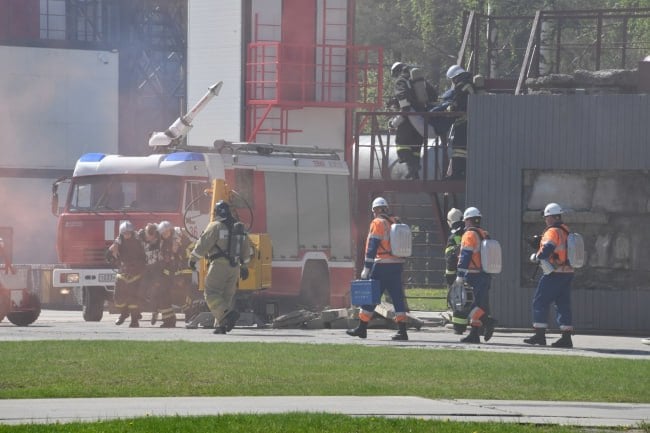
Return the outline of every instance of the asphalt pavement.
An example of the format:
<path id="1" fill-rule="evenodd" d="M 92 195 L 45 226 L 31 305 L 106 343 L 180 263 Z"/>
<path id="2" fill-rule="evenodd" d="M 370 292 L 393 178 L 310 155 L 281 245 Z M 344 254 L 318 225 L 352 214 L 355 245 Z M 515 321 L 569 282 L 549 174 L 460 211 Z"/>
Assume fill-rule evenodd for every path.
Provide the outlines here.
<path id="1" fill-rule="evenodd" d="M 314 396 L 242 397 L 111 398 L 0 400 L 0 424 L 46 423 L 101 420 L 150 416 L 287 413 L 292 412 L 323 412 L 359 416 L 409 417 L 458 421 L 489 421 L 522 423 L 635 428 L 650 422 L 650 404 L 618 403 L 444 399 L 433 400 L 419 397 L 397 396 L 362 397 L 358 396 Z M 459 344 L 459 337 L 426 312 L 419 315 L 425 324 L 418 330 L 409 330 L 409 342 L 392 342 L 393 329 L 371 328 L 366 340 L 345 335 L 346 321 L 339 323 L 332 329 L 281 329 L 250 327 L 237 327 L 229 335 L 215 335 L 208 329 L 185 329 L 183 321 L 174 329 L 160 329 L 143 319 L 141 329 L 114 325 L 115 315 L 106 314 L 101 322 L 83 322 L 80 311 L 62 311 L 44 310 L 38 320 L 28 327 L 17 327 L 5 320 L 0 323 L 0 341 L 47 340 L 107 340 L 224 342 L 229 341 L 289 342 L 319 344 L 353 344 L 369 346 L 396 346 L 406 348 L 497 351 L 502 352 L 636 359 L 650 362 L 650 348 L 640 337 L 593 335 L 574 335 L 574 349 L 562 349 L 526 345 L 521 341 L 530 333 L 497 330 L 490 342 L 479 344 Z M 552 334 L 548 340 L 552 341 L 557 337 Z"/>

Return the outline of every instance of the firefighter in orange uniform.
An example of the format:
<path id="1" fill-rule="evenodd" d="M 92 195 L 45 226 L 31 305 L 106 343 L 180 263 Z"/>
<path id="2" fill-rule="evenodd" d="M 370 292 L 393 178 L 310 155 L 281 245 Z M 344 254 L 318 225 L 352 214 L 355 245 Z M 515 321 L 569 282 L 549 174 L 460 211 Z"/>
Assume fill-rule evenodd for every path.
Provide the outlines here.
<path id="1" fill-rule="evenodd" d="M 488 232 L 480 227 L 482 215 L 476 207 L 469 207 L 464 211 L 465 231 L 461 239 L 461 248 L 457 268 L 457 276 L 453 287 L 463 287 L 465 283 L 473 288 L 474 301 L 470 307 L 468 318 L 471 329 L 469 335 L 459 341 L 466 343 L 480 343 L 481 328 L 483 328 L 484 340 L 489 341 L 493 334 L 496 320 L 489 316 L 489 292 L 491 280 L 491 276 L 482 269 L 480 249 L 482 240 L 489 237 Z"/>
<path id="2" fill-rule="evenodd" d="M 366 243 L 366 248 L 364 268 L 361 274 L 361 279 L 371 278 L 380 281 L 380 287 L 382 295 L 387 290 L 392 300 L 395 310 L 395 321 L 398 325 L 398 331 L 391 340 L 409 340 L 406 328 L 408 318 L 406 312 L 406 305 L 402 282 L 403 258 L 391 255 L 391 248 L 389 236 L 391 224 L 399 221 L 398 217 L 390 216 L 388 202 L 382 196 L 373 200 L 372 207 L 374 218 L 371 223 Z M 348 335 L 363 338 L 367 338 L 367 327 L 374 313 L 375 305 L 363 305 L 359 314 L 359 325 L 354 329 L 345 331 Z"/>
<path id="3" fill-rule="evenodd" d="M 142 300 L 141 287 L 141 281 L 146 265 L 145 252 L 141 242 L 136 238 L 134 225 L 129 221 L 125 221 L 120 224 L 118 237 L 110 247 L 107 253 L 107 259 L 110 261 L 119 260 L 119 270 L 116 277 L 114 299 L 115 307 L 121 310 L 121 314 L 115 323 L 120 326 L 130 315 L 131 319 L 129 327 L 139 327 L 140 311 L 140 304 Z"/>
<path id="4" fill-rule="evenodd" d="M 550 305 L 554 303 L 557 310 L 556 318 L 562 333 L 562 337 L 553 343 L 552 347 L 573 348 L 571 335 L 573 331 L 570 292 L 574 271 L 568 262 L 567 253 L 567 238 L 570 230 L 562 221 L 561 215 L 564 210 L 556 203 L 549 203 L 545 208 L 543 214 L 546 225 L 546 228 L 542 235 L 538 251 L 531 256 L 530 260 L 541 265 L 544 274 L 540 279 L 533 298 L 533 326 L 536 333 L 523 341 L 528 344 L 546 346 L 546 330 Z"/>

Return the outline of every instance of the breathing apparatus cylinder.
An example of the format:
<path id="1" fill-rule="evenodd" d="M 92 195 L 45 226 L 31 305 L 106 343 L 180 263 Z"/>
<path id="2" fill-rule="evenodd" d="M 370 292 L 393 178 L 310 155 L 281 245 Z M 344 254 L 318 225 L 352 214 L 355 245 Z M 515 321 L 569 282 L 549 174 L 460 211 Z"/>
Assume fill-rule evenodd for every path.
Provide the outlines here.
<path id="1" fill-rule="evenodd" d="M 240 222 L 236 222 L 233 226 L 232 233 L 232 238 L 230 244 L 230 248 L 229 255 L 231 259 L 231 265 L 234 266 L 243 263 L 243 252 L 244 244 L 246 233 L 245 234 L 244 224 Z"/>

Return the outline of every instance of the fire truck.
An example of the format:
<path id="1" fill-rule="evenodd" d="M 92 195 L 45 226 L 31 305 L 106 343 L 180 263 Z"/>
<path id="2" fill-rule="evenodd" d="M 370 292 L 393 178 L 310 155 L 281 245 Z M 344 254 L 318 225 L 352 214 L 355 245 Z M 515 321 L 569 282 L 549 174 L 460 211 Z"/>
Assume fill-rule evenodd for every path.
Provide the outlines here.
<path id="1" fill-rule="evenodd" d="M 349 305 L 348 290 L 354 271 L 350 217 L 350 174 L 347 165 L 337 152 L 318 148 L 254 143 L 236 143 L 218 140 L 211 147 L 181 146 L 179 142 L 191 128 L 193 118 L 218 91 L 221 82 L 211 88 L 187 115 L 180 117 L 167 131 L 152 134 L 149 143 L 156 153 L 146 156 L 126 156 L 98 153 L 88 153 L 80 157 L 70 178 L 57 179 L 52 188 L 52 210 L 57 216 L 57 252 L 61 266 L 53 271 L 53 287 L 69 288 L 79 293 L 85 321 L 101 321 L 107 301 L 110 310 L 116 272 L 105 262 L 105 252 L 117 236 L 120 223 L 128 219 L 139 229 L 148 223 L 166 220 L 197 238 L 209 221 L 213 205 L 220 197 L 228 200 L 237 216 L 247 227 L 254 245 L 254 260 L 251 264 L 251 277 L 240 284 L 240 290 L 250 294 L 250 304 L 263 318 L 300 306 L 307 309 L 338 308 Z M 59 208 L 58 188 L 64 182 L 70 182 L 64 204 Z"/>

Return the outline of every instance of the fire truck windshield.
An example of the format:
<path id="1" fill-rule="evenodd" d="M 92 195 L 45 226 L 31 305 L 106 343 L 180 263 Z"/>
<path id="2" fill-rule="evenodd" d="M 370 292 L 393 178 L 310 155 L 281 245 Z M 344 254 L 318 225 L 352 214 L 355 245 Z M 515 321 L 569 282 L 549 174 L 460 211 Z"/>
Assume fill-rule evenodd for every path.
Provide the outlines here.
<path id="1" fill-rule="evenodd" d="M 182 178 L 177 176 L 117 174 L 113 175 L 101 175 L 77 177 L 72 180 L 67 208 L 69 212 L 97 212 L 118 211 L 141 212 L 178 212 L 181 206 L 182 186 Z"/>

